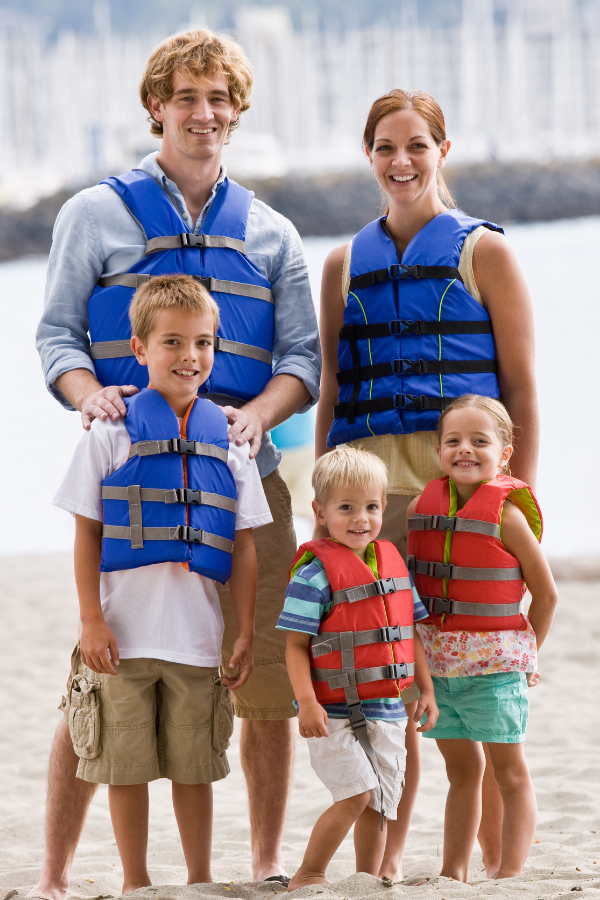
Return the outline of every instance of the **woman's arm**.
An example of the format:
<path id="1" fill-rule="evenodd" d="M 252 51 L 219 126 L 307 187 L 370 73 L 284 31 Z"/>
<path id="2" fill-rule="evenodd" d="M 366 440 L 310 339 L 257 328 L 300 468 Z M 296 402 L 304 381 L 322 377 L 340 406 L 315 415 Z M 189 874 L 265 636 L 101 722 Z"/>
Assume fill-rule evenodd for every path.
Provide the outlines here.
<path id="1" fill-rule="evenodd" d="M 539 421 L 534 371 L 535 355 L 533 312 L 529 292 L 513 250 L 503 235 L 488 230 L 475 245 L 473 256 L 473 271 L 482 299 L 483 305 L 489 314 L 492 322 L 498 367 L 498 376 L 501 397 L 516 427 L 515 454 L 510 465 L 513 474 L 535 488 L 539 437 Z"/>
<path id="2" fill-rule="evenodd" d="M 529 611 L 529 619 L 535 632 L 538 651 L 544 641 L 550 628 L 558 600 L 557 590 L 547 561 L 536 538 L 531 531 L 523 514 L 512 502 L 505 502 L 502 516 L 501 540 L 508 551 L 519 560 L 525 581 L 532 596 L 532 600 Z"/>
<path id="3" fill-rule="evenodd" d="M 348 244 L 344 244 L 334 249 L 328 256 L 324 265 L 321 286 L 320 317 L 320 335 L 322 354 L 322 366 L 321 389 L 317 413 L 315 443 L 315 455 L 317 459 L 327 452 L 326 441 L 333 419 L 333 409 L 338 397 L 338 387 L 336 378 L 337 368 L 337 350 L 340 330 L 343 324 L 344 308 L 342 281 L 343 264 Z"/>

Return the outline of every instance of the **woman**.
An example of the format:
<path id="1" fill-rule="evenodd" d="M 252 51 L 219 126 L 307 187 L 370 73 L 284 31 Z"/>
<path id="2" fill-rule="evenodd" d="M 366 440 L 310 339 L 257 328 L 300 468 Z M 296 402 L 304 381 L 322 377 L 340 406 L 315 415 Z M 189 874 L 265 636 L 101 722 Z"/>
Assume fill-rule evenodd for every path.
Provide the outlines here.
<path id="1" fill-rule="evenodd" d="M 424 93 L 394 90 L 375 101 L 369 113 L 363 137 L 364 150 L 388 204 L 386 215 L 367 226 L 350 242 L 331 251 L 324 266 L 321 295 L 322 386 L 317 418 L 316 457 L 342 443 L 372 451 L 385 461 L 390 471 L 390 488 L 381 537 L 392 540 L 402 554 L 406 554 L 406 507 L 430 480 L 441 475 L 435 450 L 437 418 L 453 397 L 471 392 L 501 398 L 521 435 L 511 469 L 516 477 L 535 487 L 539 427 L 535 387 L 533 315 L 528 291 L 514 254 L 498 226 L 468 217 L 457 210 L 441 174 L 450 148 L 441 109 L 433 98 Z M 400 881 L 402 854 L 419 783 L 419 743 L 413 718 L 417 694 L 403 695 L 408 714 L 406 786 L 399 805 L 397 822 L 391 822 L 380 876 Z M 501 803 L 497 787 L 488 765 L 483 792 L 484 811 L 479 838 L 488 875 L 497 871 L 500 859 Z"/>

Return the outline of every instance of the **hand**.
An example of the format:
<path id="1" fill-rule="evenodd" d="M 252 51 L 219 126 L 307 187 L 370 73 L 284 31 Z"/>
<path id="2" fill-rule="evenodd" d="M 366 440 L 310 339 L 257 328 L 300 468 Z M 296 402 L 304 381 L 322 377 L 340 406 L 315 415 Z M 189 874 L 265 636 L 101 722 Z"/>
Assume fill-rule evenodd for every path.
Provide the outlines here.
<path id="1" fill-rule="evenodd" d="M 539 682 L 541 677 L 539 672 L 526 672 L 527 683 L 529 687 L 535 687 Z"/>
<path id="2" fill-rule="evenodd" d="M 119 652 L 117 643 L 112 631 L 105 621 L 102 619 L 91 624 L 82 622 L 82 630 L 80 642 L 81 657 L 84 664 L 98 674 L 118 675 L 114 666 L 119 666 Z"/>
<path id="3" fill-rule="evenodd" d="M 249 459 L 254 459 L 260 449 L 263 431 L 263 427 L 262 422 L 258 415 L 248 405 L 240 409 L 230 406 L 226 406 L 222 408 L 228 419 L 230 425 L 229 432 L 229 442 L 235 441 L 236 445 L 241 446 L 246 442 L 250 443 Z"/>
<path id="4" fill-rule="evenodd" d="M 140 391 L 135 385 L 125 385 L 123 386 L 109 386 L 96 391 L 87 397 L 82 406 L 81 411 L 82 424 L 85 430 L 89 430 L 93 419 L 106 420 L 109 416 L 115 421 L 120 417 L 125 417 L 127 411 L 122 399 L 125 396 L 131 396 Z"/>
<path id="5" fill-rule="evenodd" d="M 305 738 L 313 737 L 317 738 L 329 736 L 327 725 L 327 714 L 324 708 L 316 700 L 304 702 L 300 705 L 298 719 L 300 735 Z"/>
<path id="6" fill-rule="evenodd" d="M 246 683 L 252 672 L 253 668 L 253 642 L 252 638 L 238 637 L 234 643 L 232 656 L 228 664 L 228 670 L 238 669 L 237 675 L 230 675 L 222 674 L 222 681 L 228 689 L 234 690 L 242 686 Z"/>
<path id="7" fill-rule="evenodd" d="M 421 693 L 419 699 L 413 718 L 417 724 L 424 714 L 426 717 L 426 723 L 417 729 L 417 732 L 423 732 L 431 730 L 434 726 L 439 715 L 439 711 L 434 696 L 433 691 L 426 691 Z"/>

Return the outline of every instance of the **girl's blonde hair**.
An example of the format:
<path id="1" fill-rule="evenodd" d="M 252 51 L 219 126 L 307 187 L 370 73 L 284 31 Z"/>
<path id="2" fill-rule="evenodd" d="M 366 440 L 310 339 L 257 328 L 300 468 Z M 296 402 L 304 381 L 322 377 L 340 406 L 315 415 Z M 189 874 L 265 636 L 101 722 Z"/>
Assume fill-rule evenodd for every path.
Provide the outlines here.
<path id="1" fill-rule="evenodd" d="M 312 477 L 312 484 L 316 500 L 320 503 L 325 503 L 336 487 L 350 486 L 354 488 L 366 489 L 371 485 L 375 485 L 381 488 L 382 495 L 387 494 L 388 480 L 388 472 L 385 463 L 371 452 L 352 448 L 339 448 L 322 456 L 316 463 Z"/>
<path id="2" fill-rule="evenodd" d="M 213 318 L 215 335 L 219 325 L 219 308 L 206 288 L 190 275 L 163 275 L 154 277 L 137 289 L 133 297 L 129 310 L 132 334 L 137 336 L 145 346 L 151 332 L 155 329 L 159 311 L 170 309 L 181 309 L 197 315 L 209 315 Z"/>
<path id="3" fill-rule="evenodd" d="M 513 423 L 505 407 L 499 400 L 481 395 L 468 394 L 455 399 L 441 414 L 438 423 L 438 444 L 441 445 L 444 428 L 444 420 L 451 411 L 467 408 L 475 408 L 485 413 L 493 420 L 498 437 L 504 447 L 513 446 L 514 432 Z M 510 468 L 507 462 L 503 468 L 505 472 L 510 473 Z"/>

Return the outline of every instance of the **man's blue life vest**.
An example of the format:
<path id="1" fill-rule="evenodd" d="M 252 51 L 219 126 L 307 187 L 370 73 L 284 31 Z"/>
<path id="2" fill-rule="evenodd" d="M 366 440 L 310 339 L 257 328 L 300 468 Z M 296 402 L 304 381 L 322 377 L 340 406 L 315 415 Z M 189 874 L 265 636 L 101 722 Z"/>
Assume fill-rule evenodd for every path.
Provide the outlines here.
<path id="1" fill-rule="evenodd" d="M 104 480 L 102 486 L 103 520 L 102 553 L 100 571 L 106 572 L 133 568 L 165 562 L 187 563 L 190 570 L 222 583 L 230 578 L 236 516 L 236 489 L 233 476 L 227 464 L 229 446 L 226 416 L 217 405 L 204 398 L 196 398 L 189 408 L 180 428 L 176 415 L 164 397 L 156 390 L 149 388 L 125 400 L 127 411 L 125 423 L 132 441 L 128 461 Z"/>
<path id="2" fill-rule="evenodd" d="M 220 310 L 221 322 L 217 335 L 213 370 L 202 391 L 248 400 L 260 394 L 271 377 L 274 327 L 274 311 L 270 283 L 246 257 L 244 243 L 247 219 L 253 193 L 226 178 L 212 202 L 199 235 L 192 233 L 163 190 L 152 177 L 135 168 L 126 175 L 108 178 L 101 182 L 114 189 L 143 231 L 146 244 L 145 256 L 125 273 L 102 278 L 91 294 L 88 304 L 88 312 L 91 353 L 98 380 L 104 385 L 134 384 L 141 388 L 148 385 L 147 369 L 138 364 L 130 347 L 131 331 L 128 312 L 134 290 L 153 276 L 169 274 L 188 274 L 198 279 L 212 294 Z"/>
<path id="3" fill-rule="evenodd" d="M 457 268 L 465 236 L 481 225 L 502 233 L 501 227 L 451 209 L 433 218 L 409 243 L 400 262 L 394 242 L 384 230 L 385 217 L 371 222 L 352 240 L 350 286 L 338 348 L 339 397 L 327 442 L 329 447 L 371 435 L 397 434 L 436 430 L 439 414 L 454 398 L 469 393 L 499 398 L 494 342 L 490 318 L 485 309 L 467 291 Z"/>

